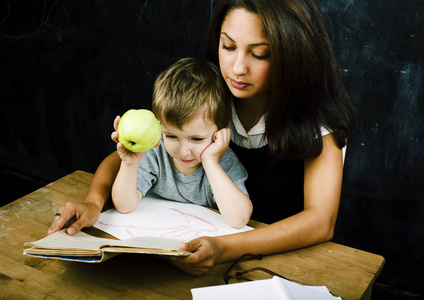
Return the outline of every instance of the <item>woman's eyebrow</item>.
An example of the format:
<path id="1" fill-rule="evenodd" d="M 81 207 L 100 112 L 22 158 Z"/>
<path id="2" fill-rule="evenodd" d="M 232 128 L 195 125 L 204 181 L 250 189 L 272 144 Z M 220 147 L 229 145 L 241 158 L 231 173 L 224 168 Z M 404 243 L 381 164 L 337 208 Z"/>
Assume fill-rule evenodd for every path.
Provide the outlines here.
<path id="1" fill-rule="evenodd" d="M 271 46 L 268 43 L 264 42 L 260 42 L 256 43 L 250 44 L 247 46 L 251 47 L 262 46 Z M 221 32 L 221 35 L 223 35 L 230 40 L 235 43 L 235 41 L 225 32 Z"/>
<path id="2" fill-rule="evenodd" d="M 221 32 L 221 35 L 223 35 L 227 37 L 227 38 L 233 42 L 236 42 L 225 32 Z"/>

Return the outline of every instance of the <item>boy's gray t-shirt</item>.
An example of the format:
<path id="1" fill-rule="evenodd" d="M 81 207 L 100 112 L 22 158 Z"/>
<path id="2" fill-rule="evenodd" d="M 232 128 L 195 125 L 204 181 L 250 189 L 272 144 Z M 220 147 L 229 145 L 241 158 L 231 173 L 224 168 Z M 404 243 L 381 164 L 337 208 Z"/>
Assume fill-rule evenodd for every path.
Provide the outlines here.
<path id="1" fill-rule="evenodd" d="M 175 168 L 171 156 L 166 152 L 163 142 L 161 145 L 152 149 L 144 155 L 139 165 L 137 177 L 137 187 L 144 197 L 147 192 L 151 192 L 163 198 L 176 201 L 196 204 L 213 208 L 217 207 L 207 176 L 202 166 L 193 173 L 186 176 L 180 172 Z M 228 148 L 224 155 L 220 158 L 219 163 L 228 176 L 241 191 L 248 194 L 244 184 L 247 177 L 247 172 L 232 150 Z"/>

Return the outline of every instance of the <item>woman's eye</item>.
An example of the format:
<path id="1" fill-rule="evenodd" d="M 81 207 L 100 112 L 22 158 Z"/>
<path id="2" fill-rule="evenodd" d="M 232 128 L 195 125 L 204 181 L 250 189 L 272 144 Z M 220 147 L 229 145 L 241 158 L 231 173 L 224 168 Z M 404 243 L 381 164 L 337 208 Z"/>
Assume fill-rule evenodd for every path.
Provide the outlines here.
<path id="1" fill-rule="evenodd" d="M 227 45 L 223 44 L 222 47 L 224 50 L 232 51 L 236 48 L 235 47 L 225 46 Z"/>
<path id="2" fill-rule="evenodd" d="M 268 54 L 264 55 L 257 55 L 253 53 L 252 52 L 252 56 L 257 59 L 264 60 L 268 58 L 269 56 Z"/>

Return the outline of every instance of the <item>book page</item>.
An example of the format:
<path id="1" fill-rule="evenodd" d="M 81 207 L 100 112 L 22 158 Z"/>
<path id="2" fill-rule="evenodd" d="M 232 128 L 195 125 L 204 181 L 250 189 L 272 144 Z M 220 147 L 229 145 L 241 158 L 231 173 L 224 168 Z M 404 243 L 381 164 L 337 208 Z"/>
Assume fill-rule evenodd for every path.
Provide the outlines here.
<path id="1" fill-rule="evenodd" d="M 77 253 L 86 255 L 91 252 L 96 253 L 100 253 L 99 249 L 108 249 L 109 252 L 136 252 L 137 250 L 132 250 L 128 248 L 145 249 L 176 250 L 179 251 L 179 244 L 182 240 L 153 237 L 140 237 L 124 240 L 119 240 L 104 238 L 100 238 L 89 235 L 81 231 L 73 236 L 68 235 L 64 229 L 51 235 L 37 241 L 25 244 L 25 246 L 32 246 L 35 248 L 42 249 L 45 254 L 59 253 L 58 250 L 63 254 L 68 254 Z M 45 251 L 45 249 L 53 249 L 49 251 Z M 35 250 L 29 250 L 34 252 Z"/>
<path id="2" fill-rule="evenodd" d="M 91 236 L 81 231 L 77 233 L 73 236 L 71 236 L 66 233 L 66 229 L 61 229 L 63 230 L 57 232 L 42 239 L 38 240 L 34 242 L 26 243 L 25 246 L 36 246 L 41 248 L 58 249 L 82 249 L 87 250 L 98 251 L 102 245 L 112 243 L 109 241 L 115 241 L 119 242 L 118 240 L 104 239 Z"/>
<path id="3" fill-rule="evenodd" d="M 175 239 L 170 239 L 158 237 L 152 237 L 144 236 L 142 237 L 137 237 L 120 241 L 118 240 L 107 239 L 109 242 L 102 245 L 102 249 L 111 246 L 124 248 L 122 247 L 141 248 L 159 249 L 164 250 L 179 250 L 179 244 L 183 240 Z"/>
<path id="4" fill-rule="evenodd" d="M 254 229 L 248 226 L 246 226 L 240 229 L 236 229 L 228 225 L 220 214 L 209 209 L 198 205 L 160 199 L 154 198 L 148 195 L 143 197 L 138 207 L 132 212 L 125 214 L 121 214 L 114 208 L 102 212 L 98 220 L 93 226 L 114 236 L 122 240 L 140 236 L 150 236 L 174 239 L 180 239 L 188 241 L 201 236 L 218 236 L 236 233 Z"/>

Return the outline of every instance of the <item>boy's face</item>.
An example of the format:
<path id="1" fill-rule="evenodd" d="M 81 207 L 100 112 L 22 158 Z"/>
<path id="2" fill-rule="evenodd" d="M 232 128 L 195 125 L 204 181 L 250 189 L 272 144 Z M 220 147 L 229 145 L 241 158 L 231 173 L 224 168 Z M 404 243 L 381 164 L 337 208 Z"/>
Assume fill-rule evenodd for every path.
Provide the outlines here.
<path id="1" fill-rule="evenodd" d="M 201 114 L 182 126 L 182 130 L 167 123 L 161 123 L 162 127 L 163 139 L 164 145 L 168 153 L 173 159 L 174 166 L 183 174 L 188 175 L 197 170 L 201 165 L 201 156 L 206 147 L 212 143 L 213 139 L 213 135 L 218 129 L 215 123 L 209 120 L 205 120 Z"/>

